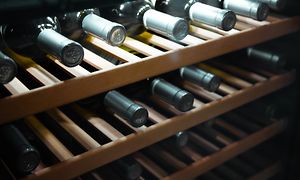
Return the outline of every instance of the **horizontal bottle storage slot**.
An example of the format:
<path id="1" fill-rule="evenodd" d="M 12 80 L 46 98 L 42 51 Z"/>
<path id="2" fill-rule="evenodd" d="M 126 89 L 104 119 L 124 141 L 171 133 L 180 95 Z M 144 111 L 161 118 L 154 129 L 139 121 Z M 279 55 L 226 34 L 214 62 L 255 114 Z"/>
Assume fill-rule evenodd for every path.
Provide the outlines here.
<path id="1" fill-rule="evenodd" d="M 281 169 L 281 163 L 278 157 L 279 153 L 270 153 L 267 151 L 272 151 L 272 144 L 270 144 L 272 140 L 257 146 L 240 154 L 235 154 L 234 157 L 224 160 L 223 158 L 221 163 L 215 163 L 213 159 L 209 158 L 216 156 L 213 154 L 222 154 L 223 150 L 238 143 L 243 143 L 247 138 L 258 134 L 263 135 L 265 130 L 275 128 L 267 127 L 256 132 L 246 133 L 237 126 L 233 126 L 226 120 L 221 118 L 212 121 L 217 124 L 210 124 L 215 128 L 207 127 L 203 130 L 218 134 L 210 140 L 208 136 L 203 136 L 203 132 L 198 128 L 202 126 L 195 126 L 192 130 L 186 131 L 189 135 L 189 139 L 187 144 L 181 147 L 176 147 L 176 144 L 170 139 L 163 141 L 132 154 L 122 159 L 130 159 L 136 165 L 127 166 L 127 171 L 120 173 L 115 168 L 119 161 L 116 161 L 82 175 L 78 178 L 84 179 L 97 179 L 98 176 L 102 179 L 121 179 L 125 178 L 127 174 L 134 174 L 131 179 L 179 179 L 179 177 L 172 175 L 194 166 L 195 163 L 206 160 L 202 165 L 211 167 L 205 171 L 199 171 L 200 176 L 186 175 L 185 178 L 192 179 L 240 179 L 267 179 L 279 173 Z M 233 137 L 231 133 L 238 135 Z M 221 131 L 225 129 L 225 134 Z M 220 148 L 221 143 L 224 147 Z M 141 168 L 129 168 L 132 167 L 139 167 Z M 236 140 L 232 140 L 232 138 L 237 138 Z M 269 139 L 272 135 L 268 136 Z M 241 133 L 236 133 L 238 131 Z"/>
<path id="2" fill-rule="evenodd" d="M 293 71 L 289 72 L 282 72 L 275 74 L 257 67 L 253 69 L 249 64 L 246 69 L 235 65 L 230 65 L 223 62 L 215 61 L 195 65 L 222 78 L 222 83 L 216 92 L 209 92 L 200 87 L 182 80 L 175 76 L 169 81 L 190 92 L 195 96 L 193 107 L 190 111 L 185 112 L 181 112 L 157 98 L 151 97 L 146 101 L 142 98 L 132 99 L 147 109 L 149 114 L 148 122 L 143 126 L 138 128 L 131 125 L 121 117 L 102 109 L 92 112 L 75 103 L 53 109 L 34 115 L 26 117 L 22 120 L 47 147 L 56 157 L 56 162 L 28 177 L 33 179 L 38 178 L 52 179 L 57 177 L 64 178 L 71 178 L 77 176 L 97 167 L 108 163 L 169 137 L 177 132 L 185 130 L 227 112 L 256 99 L 286 86 L 292 83 L 295 75 Z M 283 130 L 283 122 L 279 121 L 251 135 L 246 137 L 245 141 L 231 142 L 233 143 L 219 152 L 225 153 L 227 158 L 229 158 L 248 149 Z M 206 163 L 207 159 L 202 159 L 194 165 L 177 172 L 173 176 L 179 176 L 189 174 L 196 177 L 196 173 L 201 172 L 198 167 L 204 168 L 202 171 L 211 166 L 201 165 Z M 23 92 L 28 91 L 28 88 L 20 81 L 17 78 L 5 86 L 10 93 Z M 217 158 L 221 155 L 216 154 L 214 160 L 216 164 L 221 163 L 222 158 Z M 75 151 L 69 150 L 74 146 L 78 146 Z M 75 145 L 68 145 L 69 142 L 76 142 Z M 62 133 L 56 133 L 59 129 Z M 241 146 L 236 144 L 244 144 Z"/>
<path id="3" fill-rule="evenodd" d="M 14 56 L 20 66 L 26 67 L 19 74 L 15 80 L 4 86 L 10 86 L 19 80 L 27 87 L 25 88 L 19 84 L 14 91 L 13 95 L 1 94 L 3 98 L 0 101 L 0 109 L 1 123 L 8 122 L 29 115 L 41 112 L 51 108 L 74 102 L 74 101 L 131 83 L 185 66 L 195 63 L 255 44 L 299 30 L 299 17 L 279 19 L 271 16 L 267 21 L 259 22 L 242 17 L 238 17 L 239 21 L 235 29 L 227 32 L 205 25 L 190 25 L 190 35 L 181 42 L 174 42 L 157 35 L 150 32 L 145 33 L 133 38 L 127 37 L 123 47 L 132 49 L 134 52 L 129 52 L 119 47 L 113 47 L 94 37 L 89 37 L 85 40 L 90 45 L 85 51 L 85 61 L 82 65 L 72 68 L 65 67 L 57 60 L 50 57 L 44 57 L 49 60 L 44 63 L 36 64 L 34 61 Z M 120 65 L 114 65 L 91 51 L 90 46 L 115 58 L 123 64 Z M 33 83 L 34 79 L 38 79 L 39 83 Z M 270 31 L 275 28 L 277 31 Z M 138 52 L 139 57 L 135 52 Z"/>
<path id="4" fill-rule="evenodd" d="M 279 168 L 278 164 L 273 166 L 264 156 L 254 155 L 253 150 L 245 154 L 242 153 L 270 139 L 284 130 L 286 126 L 286 119 L 276 120 L 265 125 L 243 116 L 237 111 L 233 111 L 220 116 L 185 131 L 187 139 L 182 134 L 178 134 L 141 150 L 130 155 L 142 168 L 144 173 L 141 174 L 141 178 L 175 179 L 186 178 L 194 178 L 216 168 L 227 166 L 227 164 L 240 167 L 245 176 L 251 177 L 262 176 L 259 170 L 270 166 L 270 171 L 275 168 Z M 51 169 L 61 165 L 59 164 L 52 166 L 45 162 L 42 162 L 34 174 L 27 177 L 29 179 L 41 178 L 50 179 L 54 177 L 67 178 L 71 178 L 80 174 L 86 173 L 86 171 L 82 171 L 83 167 L 77 170 L 81 172 L 67 171 L 63 174 L 49 175 L 43 173 L 44 170 L 51 172 Z M 63 145 L 56 144 L 56 149 L 61 150 L 56 152 L 50 148 L 51 155 L 41 154 L 43 160 L 43 155 L 48 158 L 54 155 L 65 163 L 69 160 L 63 161 L 70 155 L 70 158 L 79 158 L 85 154 L 74 156 L 71 152 L 80 151 L 77 145 L 72 141 Z M 111 178 L 124 178 L 126 173 L 117 173 L 113 167 L 118 166 L 114 161 L 92 172 L 93 176 L 98 172 L 105 172 Z M 249 160 L 253 160 L 251 168 L 242 168 L 240 164 L 246 165 Z M 47 142 L 52 143 L 48 132 L 48 140 L 41 139 L 43 143 Z M 107 131 L 115 134 L 116 129 L 108 128 Z M 67 145 L 69 147 L 70 153 L 63 150 Z M 110 151 L 125 151 L 127 149 L 116 149 Z M 40 125 L 40 131 L 45 130 Z M 71 135 L 76 139 L 78 135 Z M 99 167 L 100 163 L 92 169 Z M 68 145 L 73 142 L 73 147 Z M 231 159 L 239 155 L 239 158 Z M 81 142 L 82 146 L 88 147 Z M 269 148 L 262 148 L 265 150 Z M 270 153 L 269 155 L 275 156 Z M 28 121 L 26 124 L 30 124 Z M 244 159 L 244 163 L 241 159 Z"/>

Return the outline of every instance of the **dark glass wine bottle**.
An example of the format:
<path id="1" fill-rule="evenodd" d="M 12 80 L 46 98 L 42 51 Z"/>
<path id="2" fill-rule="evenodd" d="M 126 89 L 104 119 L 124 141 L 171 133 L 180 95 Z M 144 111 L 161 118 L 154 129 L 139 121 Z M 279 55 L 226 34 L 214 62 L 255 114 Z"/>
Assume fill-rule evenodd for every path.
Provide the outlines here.
<path id="1" fill-rule="evenodd" d="M 60 25 L 56 17 L 47 17 L 25 22 L 19 22 L 16 24 L 8 24 L 2 28 L 2 35 L 5 42 L 8 47 L 18 53 L 25 56 L 34 57 L 41 56 L 43 52 L 51 55 L 57 58 L 65 65 L 71 67 L 75 66 L 81 63 L 84 53 L 82 46 L 78 43 L 65 37 L 60 34 L 61 30 Z M 38 52 L 38 49 L 43 50 Z"/>
<path id="2" fill-rule="evenodd" d="M 0 134 L 1 150 L 2 156 L 6 163 L 19 174 L 27 174 L 34 170 L 38 165 L 40 162 L 40 157 L 39 153 L 27 140 L 19 130 L 18 128 L 13 125 L 9 124 L 10 125 L 4 125 L 0 127 Z"/>
<path id="3" fill-rule="evenodd" d="M 167 139 L 166 139 L 165 143 L 172 146 L 173 147 L 181 148 L 186 146 L 188 142 L 189 136 L 187 132 L 183 131 L 179 132 L 172 136 Z"/>
<path id="4" fill-rule="evenodd" d="M 95 36 L 101 39 L 114 46 L 119 46 L 124 42 L 126 35 L 126 31 L 124 27 L 120 24 L 112 22 L 101 17 L 98 9 L 94 8 L 95 9 L 87 9 L 77 12 L 67 13 L 62 16 L 59 16 L 58 19 L 61 25 L 62 34 L 72 39 L 78 39 L 85 33 Z"/>
<path id="5" fill-rule="evenodd" d="M 280 10 L 284 9 L 285 5 L 286 7 L 287 0 L 258 0 L 259 2 L 266 3 L 271 9 L 280 11 Z"/>
<path id="6" fill-rule="evenodd" d="M 134 180 L 141 176 L 143 170 L 140 164 L 135 160 L 132 157 L 128 156 L 126 157 L 124 157 L 114 162 L 113 163 L 113 167 L 117 172 L 118 173 L 123 177 L 130 180 Z"/>
<path id="7" fill-rule="evenodd" d="M 236 22 L 236 17 L 234 13 L 232 11 L 228 10 L 221 9 L 213 6 L 210 6 L 200 2 L 199 0 L 151 0 L 153 1 L 155 5 L 155 9 L 169 14 L 187 19 L 191 19 L 193 21 L 200 23 L 205 23 L 219 28 L 227 31 L 232 29 L 234 26 Z"/>
<path id="8" fill-rule="evenodd" d="M 193 107 L 194 96 L 190 93 L 172 84 L 161 78 L 152 78 L 154 79 L 150 79 L 146 80 L 124 87 L 124 91 L 125 91 L 129 94 L 138 98 L 142 98 L 150 96 L 154 96 L 171 105 L 180 111 L 185 112 L 189 110 Z"/>
<path id="9" fill-rule="evenodd" d="M 4 54 L 0 51 L 0 82 L 1 84 L 5 84 L 9 82 L 16 76 L 17 72 L 17 66 L 14 60 L 13 60 L 9 57 Z"/>
<path id="10" fill-rule="evenodd" d="M 213 74 L 209 73 L 194 66 L 189 66 L 187 67 L 183 67 L 179 70 L 181 78 L 183 78 L 183 79 L 191 82 L 202 87 L 207 90 L 213 92 L 217 90 L 221 83 L 221 79 L 217 76 Z"/>
<path id="11" fill-rule="evenodd" d="M 137 35 L 143 32 L 147 29 L 151 30 L 162 35 L 175 40 L 180 40 L 186 37 L 188 33 L 188 25 L 187 21 L 181 18 L 172 16 L 158 11 L 154 10 L 151 2 L 147 0 L 118 0 L 118 4 L 104 6 L 99 8 L 100 11 L 104 18 L 108 19 L 112 21 L 118 22 L 124 25 L 129 35 Z"/>
<path id="12" fill-rule="evenodd" d="M 266 19 L 269 13 L 269 9 L 267 4 L 263 3 L 253 0 L 199 0 L 202 2 L 206 4 L 222 8 L 231 10 L 237 14 L 255 19 L 261 21 Z"/>
<path id="13" fill-rule="evenodd" d="M 287 63 L 287 61 L 283 53 L 280 54 L 276 52 L 271 50 L 270 48 L 265 47 L 249 47 L 251 48 L 247 48 L 247 55 L 249 59 L 250 60 L 255 62 L 267 69 L 276 72 L 283 69 Z"/>
<path id="14" fill-rule="evenodd" d="M 139 127 L 145 124 L 148 118 L 148 112 L 145 108 L 138 104 L 132 101 L 120 93 L 114 90 L 113 90 L 99 96 L 88 98 L 80 101 L 79 103 L 96 111 L 100 109 L 103 105 L 111 111 L 116 114 L 128 121 L 131 125 L 135 127 Z"/>

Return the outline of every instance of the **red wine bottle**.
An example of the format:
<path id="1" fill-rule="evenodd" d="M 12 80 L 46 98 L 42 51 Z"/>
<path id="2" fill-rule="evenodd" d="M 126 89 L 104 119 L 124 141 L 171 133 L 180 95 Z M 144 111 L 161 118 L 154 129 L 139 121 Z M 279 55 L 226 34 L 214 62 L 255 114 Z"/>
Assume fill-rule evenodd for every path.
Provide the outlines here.
<path id="1" fill-rule="evenodd" d="M 218 27 L 219 28 L 227 31 L 232 29 L 234 26 L 236 22 L 236 18 L 235 14 L 231 11 L 230 10 L 226 10 L 211 6 L 205 4 L 197 0 L 151 0 L 153 1 L 155 5 L 155 9 L 167 13 L 171 15 L 180 17 L 194 21 L 199 23 L 203 23 Z"/>
<path id="2" fill-rule="evenodd" d="M 153 9 L 153 6 L 151 2 L 147 0 L 118 0 L 118 3 L 101 7 L 99 9 L 104 18 L 108 19 L 112 21 L 118 22 L 124 25 L 127 31 L 128 35 L 137 35 L 143 32 L 148 29 L 162 35 L 175 40 L 180 40 L 186 37 L 188 33 L 188 25 L 187 21 L 181 18 L 172 16 L 158 11 Z"/>
<path id="3" fill-rule="evenodd" d="M 0 135 L 1 149 L 1 153 L 3 158 L 10 168 L 12 168 L 16 173 L 23 174 L 27 174 L 34 170 L 38 165 L 40 162 L 40 155 L 38 151 L 31 145 L 17 127 L 11 124 L 7 124 L 9 125 L 4 125 L 0 127 Z"/>
<path id="4" fill-rule="evenodd" d="M 14 60 L 13 60 L 9 57 L 4 54 L 0 51 L 0 82 L 1 84 L 5 84 L 9 82 L 16 76 L 17 72 L 17 66 Z"/>
<path id="5" fill-rule="evenodd" d="M 60 25 L 55 17 L 47 17 L 25 22 L 19 22 L 15 24 L 11 24 L 5 25 L 2 29 L 2 35 L 7 47 L 22 55 L 32 57 L 42 56 L 44 52 L 57 58 L 65 65 L 71 67 L 75 66 L 81 63 L 84 53 L 82 46 L 78 43 L 74 41 L 67 38 L 60 34 L 61 30 Z"/>
<path id="6" fill-rule="evenodd" d="M 85 33 L 95 36 L 101 39 L 114 46 L 119 46 L 124 42 L 126 35 L 126 31 L 123 25 L 116 23 L 112 22 L 101 17 L 98 9 L 94 8 L 95 9 L 86 9 L 81 11 L 69 13 L 64 14 L 63 16 L 59 16 L 58 19 L 61 25 L 62 34 L 72 39 L 79 39 Z"/>

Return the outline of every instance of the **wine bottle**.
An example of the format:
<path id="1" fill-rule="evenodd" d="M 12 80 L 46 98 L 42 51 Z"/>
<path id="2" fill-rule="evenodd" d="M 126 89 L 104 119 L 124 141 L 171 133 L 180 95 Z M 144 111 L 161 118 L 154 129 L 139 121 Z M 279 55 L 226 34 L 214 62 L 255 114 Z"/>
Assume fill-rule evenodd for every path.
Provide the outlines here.
<path id="1" fill-rule="evenodd" d="M 5 84 L 9 82 L 16 76 L 17 72 L 17 66 L 14 60 L 13 60 L 9 57 L 4 54 L 0 50 L 0 82 L 1 84 Z"/>
<path id="2" fill-rule="evenodd" d="M 193 107 L 194 96 L 190 93 L 184 90 L 177 87 L 172 84 L 161 78 L 153 78 L 130 85 L 124 88 L 124 91 L 128 91 L 126 92 L 134 97 L 138 98 L 142 98 L 150 96 L 152 96 L 156 97 L 165 102 L 171 105 L 180 111 L 185 112 L 189 110 Z"/>
<path id="3" fill-rule="evenodd" d="M 200 0 L 200 1 L 209 5 L 231 10 L 232 11 L 237 14 L 255 19 L 255 20 L 262 21 L 266 19 L 269 13 L 269 9 L 267 4 L 263 3 L 253 0 Z"/>
<path id="4" fill-rule="evenodd" d="M 258 0 L 259 2 L 266 3 L 271 9 L 279 11 L 283 9 L 284 9 L 285 5 L 286 7 L 287 0 Z"/>
<path id="5" fill-rule="evenodd" d="M 172 16 L 158 11 L 153 9 L 153 6 L 151 2 L 147 0 L 117 0 L 118 4 L 104 6 L 99 8 L 100 12 L 102 13 L 103 17 L 112 21 L 118 22 L 124 25 L 127 31 L 128 35 L 137 35 L 143 33 L 147 29 L 151 30 L 157 33 L 172 39 L 176 40 L 180 40 L 186 37 L 188 33 L 188 25 L 187 21 L 181 18 Z"/>
<path id="6" fill-rule="evenodd" d="M 49 54 L 57 58 L 65 65 L 71 67 L 75 66 L 81 63 L 84 53 L 82 46 L 78 43 L 65 37 L 60 34 L 61 30 L 60 25 L 56 17 L 46 17 L 26 22 L 22 22 L 15 24 L 11 24 L 5 25 L 2 29 L 2 35 L 4 40 L 9 48 L 22 55 L 31 57 L 35 57 L 40 56 L 44 53 Z M 38 48 L 42 51 L 37 51 Z"/>
<path id="7" fill-rule="evenodd" d="M 277 72 L 278 71 L 284 68 L 287 62 L 286 58 L 285 58 L 284 54 L 280 54 L 275 52 L 270 49 L 262 47 L 251 47 L 247 48 L 247 55 L 249 59 L 258 63 L 265 68 L 269 70 Z"/>
<path id="8" fill-rule="evenodd" d="M 27 174 L 34 170 L 38 165 L 40 162 L 40 157 L 39 153 L 27 140 L 19 130 L 18 128 L 11 124 L 7 124 L 9 125 L 4 125 L 0 127 L 0 136 L 1 148 L 2 156 L 7 164 L 18 173 L 21 174 Z"/>
<path id="9" fill-rule="evenodd" d="M 126 178 L 127 179 L 133 180 L 139 178 L 137 177 L 141 176 L 143 170 L 140 164 L 135 160 L 132 157 L 128 156 L 120 159 L 115 162 L 113 162 L 113 168 L 122 176 Z"/>
<path id="10" fill-rule="evenodd" d="M 85 33 L 92 35 L 104 40 L 109 44 L 115 46 L 119 46 L 124 42 L 126 35 L 126 31 L 124 27 L 120 24 L 112 22 L 103 18 L 99 16 L 100 14 L 97 8 L 92 9 L 86 9 L 81 11 L 75 12 L 67 13 L 61 16 L 58 16 L 58 19 L 61 25 L 62 34 L 72 39 L 78 39 Z"/>
<path id="11" fill-rule="evenodd" d="M 213 92 L 217 90 L 221 83 L 221 79 L 217 76 L 213 74 L 206 72 L 205 71 L 194 66 L 191 66 L 187 67 L 183 67 L 179 70 L 181 78 L 183 78 L 183 79 L 191 82 L 202 87 L 207 90 Z"/>
<path id="12" fill-rule="evenodd" d="M 184 131 L 181 131 L 177 133 L 166 140 L 167 144 L 172 144 L 170 145 L 174 146 L 178 148 L 181 148 L 187 145 L 189 137 L 188 133 Z"/>
<path id="13" fill-rule="evenodd" d="M 136 103 L 135 103 L 117 91 L 113 90 L 102 95 L 85 99 L 80 101 L 79 104 L 83 105 L 97 111 L 98 110 L 104 105 L 106 109 L 108 109 L 114 113 L 115 113 L 129 122 L 129 124 L 130 124 L 135 127 L 139 127 L 145 124 L 148 118 L 148 112 L 145 108 L 140 105 Z"/>
<path id="14" fill-rule="evenodd" d="M 175 16 L 181 17 L 187 19 L 189 19 L 195 22 L 201 23 L 205 23 L 210 25 L 215 26 L 226 31 L 231 30 L 234 26 L 236 22 L 236 18 L 235 14 L 231 11 L 230 10 L 226 10 L 211 6 L 205 4 L 200 2 L 197 0 L 152 0 L 153 4 L 155 4 L 155 9 L 169 14 Z"/>
<path id="15" fill-rule="evenodd" d="M 242 114 L 246 117 L 250 118 L 252 121 L 264 124 L 265 125 L 267 125 L 276 119 L 288 114 L 283 113 L 283 110 L 282 111 L 280 107 L 279 109 L 279 104 L 276 104 L 276 98 L 271 100 L 274 102 L 269 102 L 265 99 L 261 99 L 254 102 L 248 104 L 244 106 L 237 109 L 236 111 Z M 282 107 L 283 108 L 284 110 L 284 107 Z"/>

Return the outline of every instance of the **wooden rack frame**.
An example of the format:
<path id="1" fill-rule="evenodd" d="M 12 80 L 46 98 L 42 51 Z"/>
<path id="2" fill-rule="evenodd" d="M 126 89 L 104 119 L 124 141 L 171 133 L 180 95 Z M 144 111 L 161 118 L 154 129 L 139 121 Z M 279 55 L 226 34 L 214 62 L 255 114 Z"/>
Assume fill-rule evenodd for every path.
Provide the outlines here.
<path id="1" fill-rule="evenodd" d="M 53 179 L 57 178 L 68 179 L 72 178 L 115 160 L 166 138 L 174 134 L 179 131 L 185 130 L 231 110 L 260 97 L 284 87 L 292 83 L 295 77 L 295 72 L 290 72 L 279 75 L 276 75 L 271 78 L 242 89 L 224 97 L 224 98 L 215 100 L 202 106 L 196 108 L 188 112 L 160 122 L 147 128 L 138 129 L 136 133 L 123 137 L 97 148 L 88 151 L 82 154 L 73 157 L 58 164 L 46 168 L 39 171 L 34 175 L 29 176 L 25 179 Z M 271 131 L 267 130 L 267 133 L 272 135 L 280 132 L 282 127 L 277 127 L 283 124 L 277 124 Z M 247 146 L 251 147 L 257 142 L 252 139 Z M 242 152 L 243 148 L 236 152 Z M 265 133 L 264 136 L 268 137 Z"/>
<path id="2" fill-rule="evenodd" d="M 227 146 L 218 152 L 211 155 L 207 156 L 202 159 L 175 173 L 169 176 L 163 179 L 171 179 L 173 180 L 178 179 L 178 180 L 186 178 L 187 179 L 192 179 L 216 167 L 238 155 L 261 143 L 282 132 L 285 128 L 285 124 L 284 119 L 280 121 L 275 123 L 255 133 L 254 133 L 243 139 Z M 252 178 L 255 179 L 262 177 L 267 177 L 275 171 L 279 166 L 271 166 L 265 173 L 264 171 Z"/>
<path id="3" fill-rule="evenodd" d="M 282 164 L 279 160 L 279 162 L 277 162 L 271 165 L 259 172 L 255 175 L 249 178 L 249 180 L 261 180 L 268 179 L 274 176 L 282 171 Z"/>
<path id="4" fill-rule="evenodd" d="M 0 124 L 4 123 L 62 105 L 93 95 L 153 76 L 176 69 L 180 67 L 203 61 L 226 53 L 259 43 L 300 30 L 300 17 L 285 18 L 279 19 L 271 16 L 266 22 L 258 22 L 250 19 L 239 17 L 239 21 L 236 28 L 240 30 L 234 30 L 229 32 L 225 32 L 212 27 L 202 25 L 201 29 L 191 25 L 191 34 L 183 42 L 191 45 L 186 47 L 156 35 L 151 35 L 148 37 L 140 37 L 151 43 L 155 43 L 169 51 L 164 52 L 131 38 L 127 38 L 125 42 L 125 46 L 136 49 L 137 48 L 148 57 L 140 59 L 132 54 L 123 52 L 118 48 L 105 45 L 95 39 L 90 40 L 101 48 L 116 54 L 122 53 L 125 62 L 123 65 L 115 66 L 104 63 L 96 62 L 100 59 L 87 51 L 85 59 L 99 69 L 99 71 L 79 76 L 62 82 L 59 82 L 19 94 L 0 99 L 0 113 L 1 119 Z"/>

